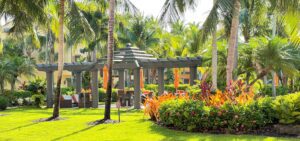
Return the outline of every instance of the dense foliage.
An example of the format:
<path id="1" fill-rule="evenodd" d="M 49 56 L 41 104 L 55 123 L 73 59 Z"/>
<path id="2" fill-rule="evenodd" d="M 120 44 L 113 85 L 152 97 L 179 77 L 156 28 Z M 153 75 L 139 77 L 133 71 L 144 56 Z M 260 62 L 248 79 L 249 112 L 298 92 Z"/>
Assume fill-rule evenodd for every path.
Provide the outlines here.
<path id="1" fill-rule="evenodd" d="M 99 101 L 101 102 L 105 102 L 107 98 L 106 91 L 105 89 L 101 88 L 98 89 L 99 97 Z M 115 102 L 117 101 L 117 94 L 118 90 L 116 89 L 112 89 L 112 101 Z"/>
<path id="2" fill-rule="evenodd" d="M 8 105 L 8 101 L 6 97 L 0 96 L 0 112 L 2 110 L 6 110 L 6 109 Z"/>
<path id="3" fill-rule="evenodd" d="M 176 96 L 167 96 L 169 97 L 173 97 L 154 103 L 151 100 L 146 104 L 145 113 L 150 115 L 151 119 L 157 121 L 162 125 L 188 131 L 214 131 L 228 133 L 246 132 L 252 130 L 259 129 L 267 125 L 279 123 L 286 124 L 299 123 L 300 119 L 300 92 L 283 96 L 279 96 L 276 98 L 267 97 L 261 98 L 244 103 L 226 102 L 220 105 L 212 105 L 208 104 L 204 101 L 187 98 L 184 99 Z M 156 99 L 166 98 L 166 96 L 161 96 Z M 152 118 L 154 114 L 156 118 Z"/>

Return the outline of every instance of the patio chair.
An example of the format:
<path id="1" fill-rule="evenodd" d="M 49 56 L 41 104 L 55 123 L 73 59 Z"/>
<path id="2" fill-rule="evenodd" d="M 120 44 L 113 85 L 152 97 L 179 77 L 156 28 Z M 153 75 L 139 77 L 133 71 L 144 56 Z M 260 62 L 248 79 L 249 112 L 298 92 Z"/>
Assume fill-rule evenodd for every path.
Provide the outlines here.
<path id="1" fill-rule="evenodd" d="M 60 107 L 63 108 L 72 108 L 72 97 L 68 95 L 62 95 L 60 99 Z"/>

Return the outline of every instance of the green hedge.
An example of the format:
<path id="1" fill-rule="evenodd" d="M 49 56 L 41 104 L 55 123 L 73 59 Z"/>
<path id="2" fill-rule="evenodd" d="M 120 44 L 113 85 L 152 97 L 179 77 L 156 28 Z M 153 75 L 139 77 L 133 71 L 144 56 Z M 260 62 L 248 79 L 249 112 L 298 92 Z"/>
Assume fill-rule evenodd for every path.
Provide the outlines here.
<path id="1" fill-rule="evenodd" d="M 267 117 L 271 114 L 263 110 L 267 103 L 262 101 L 261 103 L 255 102 L 251 104 L 242 106 L 227 104 L 221 107 L 217 108 L 205 106 L 203 102 L 199 101 L 187 100 L 172 100 L 163 103 L 159 109 L 160 118 L 160 122 L 164 125 L 168 126 L 172 126 L 182 130 L 193 131 L 205 131 L 209 130 L 225 132 L 234 132 L 245 131 L 258 128 L 272 122 L 271 117 Z"/>
<path id="2" fill-rule="evenodd" d="M 273 109 L 274 109 L 276 114 L 276 118 L 280 120 L 278 121 L 283 124 L 289 124 L 296 123 L 300 123 L 300 92 L 297 93 L 291 94 L 290 94 L 283 96 L 277 96 L 276 98 L 272 103 Z"/>
<path id="3" fill-rule="evenodd" d="M 12 94 L 11 91 L 7 90 L 6 90 L 3 96 L 7 98 L 9 103 L 9 105 L 13 106 L 22 105 L 30 105 L 30 101 L 27 100 L 31 100 L 30 99 L 33 94 L 32 92 L 24 90 L 14 91 Z M 21 99 L 22 103 L 19 102 Z"/>
<path id="4" fill-rule="evenodd" d="M 160 117 L 159 122 L 166 126 L 171 126 L 182 130 L 193 131 L 205 131 L 210 130 L 210 131 L 233 132 L 246 131 L 259 128 L 264 126 L 268 124 L 275 124 L 279 123 L 284 124 L 291 124 L 300 123 L 300 93 L 295 93 L 274 98 L 270 97 L 261 98 L 252 102 L 252 103 L 245 105 L 240 105 L 226 104 L 218 108 L 216 108 L 207 106 L 206 107 L 202 101 L 184 100 L 173 100 L 167 101 L 162 103 L 159 109 L 159 113 Z"/>
<path id="5" fill-rule="evenodd" d="M 107 98 L 106 94 L 106 90 L 102 88 L 100 88 L 98 89 L 99 97 L 99 101 L 101 102 L 105 102 L 106 100 L 106 96 Z M 115 102 L 117 101 L 117 95 L 118 89 L 112 89 L 112 101 Z"/>
<path id="6" fill-rule="evenodd" d="M 150 90 L 156 93 L 158 92 L 158 85 L 156 84 L 146 84 L 145 87 L 146 90 Z M 165 84 L 165 90 L 169 92 L 174 93 L 176 90 L 174 86 L 174 84 Z M 181 84 L 180 86 L 179 84 L 178 90 L 189 90 L 187 89 L 191 86 L 188 84 Z"/>

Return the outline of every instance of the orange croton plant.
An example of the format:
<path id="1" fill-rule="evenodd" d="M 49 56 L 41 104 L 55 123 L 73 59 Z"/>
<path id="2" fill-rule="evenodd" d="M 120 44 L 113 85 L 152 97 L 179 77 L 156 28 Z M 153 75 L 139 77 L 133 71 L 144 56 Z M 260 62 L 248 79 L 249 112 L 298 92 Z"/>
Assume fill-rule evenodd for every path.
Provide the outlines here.
<path id="1" fill-rule="evenodd" d="M 147 97 L 144 104 L 145 109 L 144 110 L 145 115 L 149 115 L 151 119 L 152 120 L 153 120 L 157 121 L 159 117 L 159 112 L 158 112 L 160 104 L 164 102 L 165 101 L 177 99 L 189 99 L 189 96 L 187 94 L 183 96 L 176 96 L 171 93 L 167 94 L 166 94 L 156 97 L 152 97 L 154 98 Z"/>

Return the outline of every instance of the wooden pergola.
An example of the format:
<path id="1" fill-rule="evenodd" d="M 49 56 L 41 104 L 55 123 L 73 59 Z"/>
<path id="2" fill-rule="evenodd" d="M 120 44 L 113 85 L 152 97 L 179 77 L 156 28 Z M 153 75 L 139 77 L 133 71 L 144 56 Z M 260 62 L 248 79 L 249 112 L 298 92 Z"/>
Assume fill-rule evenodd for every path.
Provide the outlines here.
<path id="1" fill-rule="evenodd" d="M 188 57 L 184 58 L 171 58 L 161 59 L 153 58 L 152 55 L 140 50 L 136 47 L 131 47 L 130 44 L 126 47 L 121 49 L 115 52 L 114 57 L 114 61 L 113 70 L 118 71 L 118 75 L 119 79 L 118 88 L 121 89 L 125 89 L 125 76 L 127 75 L 125 70 L 133 70 L 134 78 L 134 109 L 140 109 L 141 98 L 140 79 L 140 69 L 142 69 L 149 74 L 149 69 L 157 69 L 158 73 L 158 95 L 163 94 L 164 90 L 164 70 L 167 68 L 190 68 L 190 85 L 194 85 L 197 77 L 197 67 L 202 65 L 202 61 L 201 57 L 197 57 L 191 58 Z M 99 60 L 96 62 L 86 62 L 80 63 L 76 62 L 72 63 L 64 63 L 64 70 L 70 71 L 75 74 L 75 85 L 76 93 L 81 93 L 82 82 L 81 73 L 84 71 L 91 71 L 91 79 L 92 107 L 97 109 L 99 100 L 98 91 L 98 74 L 99 70 L 105 66 L 106 60 L 105 58 Z M 54 93 L 53 82 L 53 72 L 57 70 L 57 64 L 37 64 L 37 70 L 46 72 L 47 86 L 47 107 L 53 107 L 53 97 Z"/>

